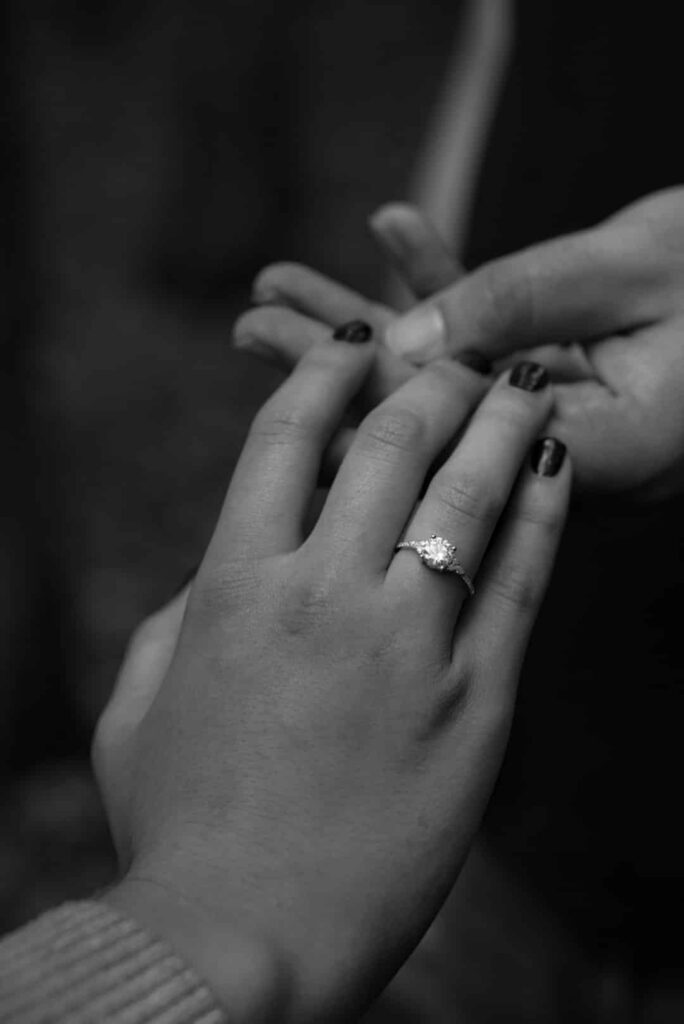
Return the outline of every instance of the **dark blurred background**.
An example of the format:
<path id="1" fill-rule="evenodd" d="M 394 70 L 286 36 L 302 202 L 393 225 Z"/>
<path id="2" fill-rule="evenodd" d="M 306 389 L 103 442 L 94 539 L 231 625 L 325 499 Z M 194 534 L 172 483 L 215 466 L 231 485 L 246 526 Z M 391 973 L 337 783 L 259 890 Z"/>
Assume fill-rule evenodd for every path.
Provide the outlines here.
<path id="1" fill-rule="evenodd" d="M 212 0 L 112 0 L 88 6 L 65 0 L 10 0 L 5 6 L 2 142 L 3 362 L 0 372 L 0 442 L 4 465 L 0 548 L 0 930 L 11 928 L 46 907 L 106 884 L 115 870 L 107 832 L 88 766 L 89 735 L 111 688 L 130 630 L 174 591 L 202 553 L 249 419 L 279 374 L 229 349 L 231 323 L 248 302 L 252 276 L 266 261 L 299 259 L 374 295 L 386 277 L 363 223 L 377 204 L 408 195 L 461 18 L 460 2 L 216 2 Z M 643 977 L 678 959 L 659 911 L 679 901 L 680 722 L 681 502 L 653 510 L 594 506 L 578 510 L 528 665 L 509 759 L 488 824 L 489 841 L 593 955 L 618 958 Z M 551 235 L 590 224 L 638 196 L 684 178 L 674 11 L 631 12 L 618 3 L 528 3 L 516 4 L 515 47 L 475 195 L 465 253 L 469 265 Z M 645 544 L 652 555 L 638 588 L 624 555 Z"/>
<path id="2" fill-rule="evenodd" d="M 202 554 L 249 418 L 279 378 L 273 371 L 229 350 L 231 324 L 249 300 L 251 280 L 262 265 L 277 258 L 303 259 L 367 291 L 378 290 L 379 267 L 363 223 L 376 204 L 404 194 L 454 32 L 458 5 L 389 4 L 188 0 L 114 0 L 93 4 L 24 0 L 5 7 L 2 216 L 6 285 L 0 379 L 4 476 L 0 538 L 0 769 L 5 810 L 0 827 L 0 927 L 5 929 L 64 896 L 86 893 L 112 872 L 112 860 L 87 767 L 88 735 L 113 683 L 128 635 L 140 620 L 168 598 Z"/>

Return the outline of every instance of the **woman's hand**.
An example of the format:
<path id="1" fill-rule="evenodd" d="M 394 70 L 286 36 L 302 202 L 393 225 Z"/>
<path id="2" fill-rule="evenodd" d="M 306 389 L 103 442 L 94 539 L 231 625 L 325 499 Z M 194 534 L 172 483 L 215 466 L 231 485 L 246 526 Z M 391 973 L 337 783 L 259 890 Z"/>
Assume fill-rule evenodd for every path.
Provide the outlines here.
<path id="1" fill-rule="evenodd" d="M 498 380 L 481 403 L 480 377 L 455 362 L 435 363 L 419 372 L 362 421 L 312 531 L 305 526 L 325 448 L 375 360 L 375 346 L 328 339 L 313 345 L 255 419 L 203 564 L 191 589 L 177 643 L 173 624 L 183 614 L 183 596 L 138 639 L 151 656 L 144 679 L 126 670 L 98 728 L 93 755 L 126 878 L 107 898 L 175 944 L 207 979 L 237 1020 L 314 1021 L 351 1018 L 378 992 L 410 952 L 447 895 L 465 858 L 498 771 L 508 733 L 520 662 L 546 585 L 565 514 L 571 474 L 561 445 L 536 442 L 553 409 L 553 394 L 539 370 L 528 366 Z M 437 534 L 458 544 L 457 557 L 478 588 L 473 599 L 457 574 L 434 572 L 412 551 L 394 550 L 404 534 L 414 540 Z M 434 475 L 430 468 L 458 434 L 462 439 Z"/>
<path id="2" fill-rule="evenodd" d="M 324 341 L 336 327 L 356 321 L 370 325 L 377 337 L 382 337 L 399 313 L 383 304 L 373 302 L 344 286 L 300 264 L 280 263 L 268 267 L 258 275 L 253 288 L 253 300 L 258 307 L 243 315 L 234 327 L 235 347 L 255 354 L 288 370 L 293 367 L 311 345 Z M 419 300 L 456 281 L 463 272 L 434 229 L 420 212 L 407 204 L 394 203 L 379 209 L 370 221 L 371 231 L 384 254 L 394 266 L 414 298 Z M 415 371 L 411 364 L 395 356 L 384 346 L 378 346 L 376 360 L 350 409 L 346 425 L 337 432 L 326 453 L 323 476 L 331 479 L 353 439 L 354 428 L 366 413 L 409 379 Z M 485 376 L 492 370 L 489 361 L 474 350 L 462 350 L 454 358 Z M 482 380 L 482 395 L 490 382 Z"/>
<path id="3" fill-rule="evenodd" d="M 433 283 L 436 295 L 400 318 L 388 310 L 381 327 L 388 340 L 376 398 L 394 377 L 406 376 L 406 366 L 475 349 L 500 371 L 514 359 L 528 358 L 546 365 L 556 385 L 556 410 L 549 430 L 567 441 L 573 452 L 577 486 L 590 491 L 632 491 L 651 498 L 680 492 L 684 479 L 684 188 L 648 196 L 591 230 L 555 240 L 487 264 L 464 276 L 448 255 L 429 225 L 421 238 L 420 213 L 391 206 L 373 227 L 419 300 Z M 328 321 L 320 283 L 315 290 L 306 268 L 276 265 L 259 276 L 286 305 L 293 305 L 305 315 Z M 302 353 L 304 335 L 275 337 L 263 310 L 254 310 L 238 324 L 238 343 L 249 346 L 253 337 L 277 349 L 288 362 Z M 422 265 L 429 268 L 424 282 L 417 270 Z"/>

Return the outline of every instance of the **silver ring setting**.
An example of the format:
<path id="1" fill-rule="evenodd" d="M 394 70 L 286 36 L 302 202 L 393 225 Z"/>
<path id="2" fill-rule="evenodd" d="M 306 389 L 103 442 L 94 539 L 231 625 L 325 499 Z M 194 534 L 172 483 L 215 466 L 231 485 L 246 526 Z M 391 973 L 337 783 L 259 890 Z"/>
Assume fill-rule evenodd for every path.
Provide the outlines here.
<path id="1" fill-rule="evenodd" d="M 398 544 L 395 550 L 408 549 L 416 552 L 424 565 L 433 571 L 454 573 L 460 577 L 469 592 L 470 596 L 474 596 L 475 590 L 472 580 L 455 556 L 457 547 L 444 538 L 434 534 L 425 540 L 413 540 L 403 541 Z"/>

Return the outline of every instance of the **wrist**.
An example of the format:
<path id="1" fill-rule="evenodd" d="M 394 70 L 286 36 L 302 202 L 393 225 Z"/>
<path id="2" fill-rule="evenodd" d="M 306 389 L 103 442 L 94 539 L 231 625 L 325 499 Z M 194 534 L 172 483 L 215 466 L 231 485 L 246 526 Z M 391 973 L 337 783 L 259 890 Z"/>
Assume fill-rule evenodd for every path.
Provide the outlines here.
<path id="1" fill-rule="evenodd" d="M 135 921 L 151 934 L 165 941 L 207 985 L 218 1002 L 237 1024 L 286 1020 L 291 999 L 290 973 L 283 959 L 263 937 L 250 934 L 240 923 L 217 918 L 205 907 L 165 883 L 149 878 L 127 877 L 99 898 L 117 911 Z"/>

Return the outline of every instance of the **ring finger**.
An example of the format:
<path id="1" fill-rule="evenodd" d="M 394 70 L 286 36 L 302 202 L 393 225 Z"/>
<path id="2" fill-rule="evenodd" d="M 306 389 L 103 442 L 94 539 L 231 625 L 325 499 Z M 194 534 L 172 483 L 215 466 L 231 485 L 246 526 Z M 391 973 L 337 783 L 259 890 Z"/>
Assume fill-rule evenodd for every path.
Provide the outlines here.
<path id="1" fill-rule="evenodd" d="M 419 495 L 434 461 L 463 426 L 486 390 L 487 384 L 481 376 L 453 361 L 436 362 L 412 378 L 368 415 L 360 425 L 350 449 L 338 472 L 316 526 L 309 539 L 311 548 L 319 547 L 328 561 L 351 563 L 384 575 L 392 559 L 393 549 Z"/>
<path id="2" fill-rule="evenodd" d="M 425 540 L 434 534 L 457 546 L 456 558 L 469 577 L 473 578 L 513 488 L 522 463 L 552 410 L 553 396 L 546 371 L 539 364 L 521 363 L 500 379 L 481 403 L 458 446 L 434 476 L 421 503 L 414 512 L 406 534 L 406 540 Z M 405 591 L 417 608 L 425 608 L 430 618 L 439 613 L 451 622 L 469 592 L 464 580 L 449 572 L 442 573 L 428 569 L 414 551 L 400 550 L 396 554 L 387 574 L 387 585 Z"/>

